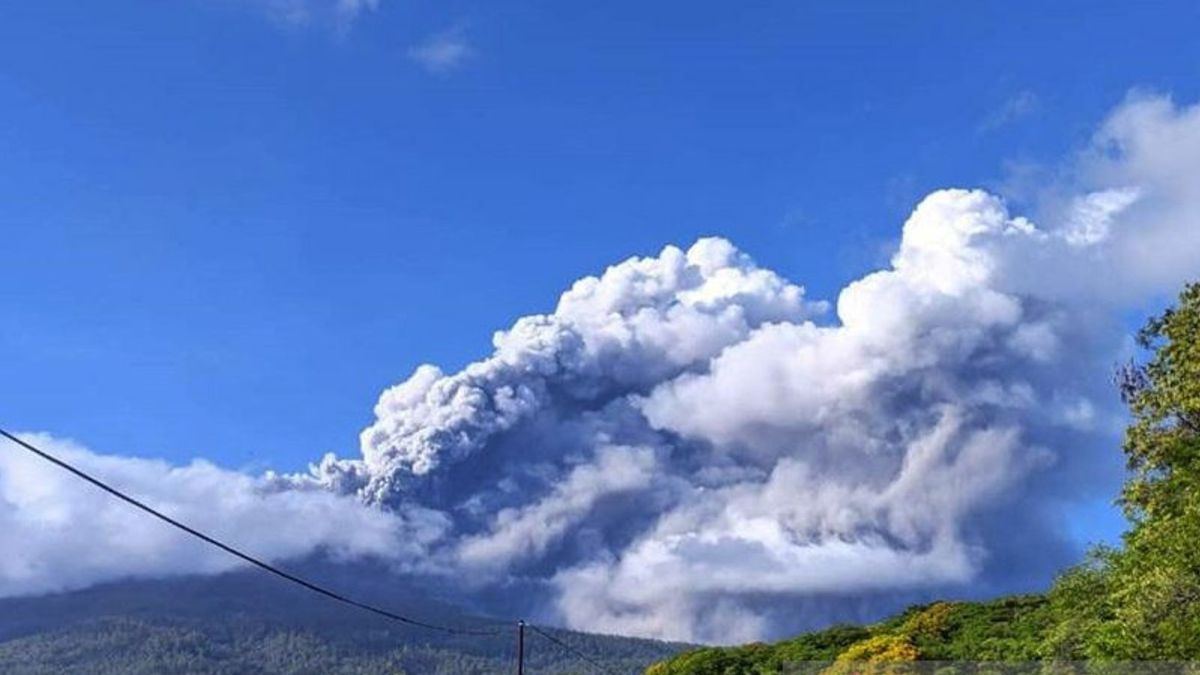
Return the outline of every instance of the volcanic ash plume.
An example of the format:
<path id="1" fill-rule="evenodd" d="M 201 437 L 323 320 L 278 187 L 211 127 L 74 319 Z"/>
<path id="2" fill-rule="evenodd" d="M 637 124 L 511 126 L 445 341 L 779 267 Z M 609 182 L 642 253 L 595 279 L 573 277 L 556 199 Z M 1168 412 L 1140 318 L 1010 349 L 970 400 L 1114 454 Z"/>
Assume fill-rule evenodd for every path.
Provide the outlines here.
<path id="1" fill-rule="evenodd" d="M 1134 97 L 1117 109 L 1073 166 L 1047 188 L 1035 220 L 1014 216 L 1000 198 L 980 191 L 942 190 L 925 197 L 907 220 L 891 265 L 848 284 L 830 307 L 718 237 L 626 261 L 573 284 L 550 314 L 523 317 L 495 336 L 493 353 L 453 374 L 425 364 L 381 396 L 356 458 L 326 457 L 307 474 L 252 478 L 203 465 L 175 468 L 101 456 L 83 457 L 111 469 L 178 483 L 163 500 L 223 504 L 213 524 L 240 537 L 278 536 L 270 555 L 283 558 L 319 550 L 386 557 L 400 569 L 488 597 L 537 602 L 540 618 L 588 630 L 724 642 L 773 636 L 835 620 L 869 619 L 916 600 L 1039 588 L 1078 554 L 1062 513 L 1108 499 L 1119 475 L 1118 434 L 1123 418 L 1108 381 L 1112 366 L 1128 356 L 1126 315 L 1147 313 L 1200 269 L 1200 108 L 1179 108 L 1163 98 Z M 38 542 L 39 523 L 54 522 L 56 503 L 19 479 L 22 466 L 0 465 L 0 538 Z M 74 585 L 119 575 L 118 564 L 62 555 L 52 573 Z M 155 543 L 139 573 L 204 569 L 195 559 Z M 3 579 L 46 580 L 30 557 L 0 562 Z"/>
<path id="2" fill-rule="evenodd" d="M 325 458 L 309 476 L 287 478 L 289 486 L 324 486 L 403 513 L 421 513 L 445 526 L 424 559 L 486 582 L 548 588 L 546 611 L 578 628 L 719 641 L 752 638 L 940 593 L 987 592 L 1036 587 L 1076 554 L 1059 514 L 1112 488 L 1121 415 L 1106 380 L 1125 348 L 1119 313 L 1171 291 L 1200 267 L 1199 202 L 1178 175 L 1200 175 L 1200 153 L 1176 154 L 1200 143 L 1200 112 L 1153 98 L 1133 98 L 1114 113 L 1075 169 L 1076 181 L 1046 203 L 1046 227 L 1010 214 L 1002 199 L 979 191 L 943 190 L 926 197 L 909 217 L 890 267 L 850 283 L 837 298 L 836 313 L 720 238 L 702 239 L 685 251 L 669 246 L 656 257 L 630 259 L 573 285 L 550 314 L 525 317 L 495 337 L 493 355 L 452 374 L 427 365 L 380 397 L 374 423 L 362 433 L 362 459 Z M 1148 256 L 1146 242 L 1174 242 L 1169 254 Z"/>

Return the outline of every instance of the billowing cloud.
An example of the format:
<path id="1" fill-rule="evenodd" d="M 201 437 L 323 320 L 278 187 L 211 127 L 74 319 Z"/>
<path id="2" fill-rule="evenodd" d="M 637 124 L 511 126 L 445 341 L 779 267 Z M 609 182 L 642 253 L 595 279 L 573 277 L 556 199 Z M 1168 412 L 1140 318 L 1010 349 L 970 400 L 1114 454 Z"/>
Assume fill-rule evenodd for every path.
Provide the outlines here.
<path id="1" fill-rule="evenodd" d="M 1200 266 L 1194 219 L 1200 207 L 1180 176 L 1198 176 L 1196 109 L 1179 110 L 1163 99 L 1133 98 L 1106 120 L 1042 224 L 1010 213 L 1003 199 L 977 190 L 942 190 L 924 199 L 909 218 L 890 266 L 847 285 L 832 316 L 795 284 L 757 265 L 725 239 L 703 239 L 686 251 L 668 247 L 658 257 L 629 260 L 574 285 L 551 314 L 523 318 L 496 338 L 494 355 L 451 374 L 426 365 L 380 398 L 376 422 L 363 433 L 363 459 L 327 459 L 295 484 L 328 486 L 401 511 L 416 505 L 443 513 L 455 524 L 430 551 L 455 565 L 547 581 L 554 591 L 547 609 L 576 627 L 715 640 L 775 633 L 786 623 L 761 608 L 763 595 L 778 607 L 800 607 L 816 598 L 880 599 L 1037 585 L 1074 554 L 1053 517 L 1064 504 L 1113 487 L 1096 465 L 1112 466 L 1120 413 L 1106 379 L 1123 346 L 1121 310 L 1174 289 Z M 1170 255 L 1149 254 L 1144 241 L 1173 241 Z"/>
<path id="2" fill-rule="evenodd" d="M 411 573 L 453 575 L 480 588 L 512 588 L 541 599 L 542 618 L 584 629 L 725 642 L 773 635 L 838 619 L 864 619 L 922 598 L 1036 588 L 1077 553 L 1059 517 L 1065 506 L 1112 490 L 1121 411 L 1107 380 L 1125 345 L 1122 313 L 1165 297 L 1200 269 L 1200 200 L 1189 186 L 1200 173 L 1200 108 L 1179 108 L 1163 98 L 1133 97 L 1112 114 L 1033 220 L 1011 213 L 1003 198 L 975 190 L 941 190 L 924 198 L 904 224 L 891 264 L 847 285 L 832 304 L 809 300 L 800 286 L 764 268 L 721 237 L 622 262 L 572 285 L 551 313 L 524 317 L 494 337 L 492 354 L 454 373 L 427 364 L 381 395 L 357 457 L 326 456 L 305 475 L 230 478 L 265 505 L 279 498 L 361 519 L 365 540 L 351 547 L 348 522 L 292 545 L 384 552 Z M 350 495 L 380 510 L 351 509 Z M 410 530 L 405 549 L 389 537 Z"/>
<path id="3" fill-rule="evenodd" d="M 603 276 L 582 279 L 563 295 L 554 314 L 527 316 L 494 337 L 495 354 L 450 376 L 434 366 L 422 366 L 406 381 L 383 393 L 375 409 L 377 421 L 362 434 L 363 460 L 324 460 L 314 473 L 317 481 L 341 489 L 356 486 L 369 501 L 385 503 L 408 497 L 418 485 L 433 483 L 509 431 L 543 430 L 588 436 L 586 428 L 613 421 L 617 431 L 629 429 L 613 413 L 601 414 L 605 406 L 623 407 L 631 393 L 642 393 L 693 368 L 702 368 L 726 346 L 742 341 L 756 329 L 773 321 L 801 321 L 825 306 L 806 302 L 802 289 L 757 266 L 725 240 L 713 238 L 699 241 L 686 252 L 669 246 L 656 258 L 631 259 L 608 270 Z M 560 459 L 565 446 L 521 449 L 525 461 L 543 452 L 552 463 Z M 568 438 L 556 437 L 545 442 L 570 443 Z"/>
<path id="4" fill-rule="evenodd" d="M 0 597 L 71 589 L 125 577 L 188 573 L 213 573 L 233 568 L 239 561 L 190 537 L 86 484 L 5 439 L 0 439 L 0 562 Z M 436 533 L 437 526 L 364 506 L 358 500 L 330 493 L 263 490 L 263 480 L 198 460 L 180 467 L 160 461 L 93 453 L 77 444 L 41 434 L 27 434 L 22 438 L 89 472 L 122 487 L 157 509 L 214 535 L 236 542 L 250 553 L 274 560 L 301 557 L 320 552 L 335 558 L 377 557 L 392 560 L 417 554 Z"/>
<path id="5" fill-rule="evenodd" d="M 1135 93 L 1105 121 L 1082 165 L 1080 181 L 1110 194 L 1138 195 L 1125 206 L 1114 211 L 1105 246 L 1096 247 L 1093 256 L 1116 272 L 1102 288 L 1116 298 L 1126 301 L 1176 288 L 1186 280 L 1194 279 L 1200 269 L 1196 258 L 1200 245 L 1200 194 L 1195 188 L 1200 171 L 1200 104 L 1180 109 L 1168 98 Z"/>
<path id="6" fill-rule="evenodd" d="M 507 508 L 496 513 L 491 532 L 466 538 L 458 546 L 458 556 L 462 563 L 471 568 L 497 563 L 507 565 L 515 561 L 541 556 L 554 541 L 559 539 L 593 513 L 599 500 L 649 488 L 653 485 L 653 472 L 657 468 L 653 453 L 644 448 L 625 448 L 606 446 L 598 449 L 595 462 L 575 467 L 554 489 L 551 494 L 539 501 L 519 508 Z"/>

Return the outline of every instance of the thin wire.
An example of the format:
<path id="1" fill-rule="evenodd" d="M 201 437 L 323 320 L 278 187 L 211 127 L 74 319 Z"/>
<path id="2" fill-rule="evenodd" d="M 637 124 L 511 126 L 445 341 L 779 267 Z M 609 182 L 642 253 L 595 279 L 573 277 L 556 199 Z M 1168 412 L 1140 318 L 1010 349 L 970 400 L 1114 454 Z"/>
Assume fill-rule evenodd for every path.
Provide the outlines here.
<path id="1" fill-rule="evenodd" d="M 113 496 L 227 553 L 277 576 L 335 601 L 408 625 L 451 634 L 474 635 L 498 635 L 505 631 L 463 629 L 439 625 L 410 618 L 348 597 L 287 572 L 189 526 L 145 504 L 64 461 L 32 445 L 0 427 L 0 434 L 32 453 L 88 482 Z"/>
<path id="2" fill-rule="evenodd" d="M 544 631 L 536 625 L 530 624 L 525 624 L 528 628 L 560 647 L 582 659 L 596 669 L 598 672 L 611 675 L 616 675 L 614 671 L 596 661 L 587 655 L 563 641 Z"/>

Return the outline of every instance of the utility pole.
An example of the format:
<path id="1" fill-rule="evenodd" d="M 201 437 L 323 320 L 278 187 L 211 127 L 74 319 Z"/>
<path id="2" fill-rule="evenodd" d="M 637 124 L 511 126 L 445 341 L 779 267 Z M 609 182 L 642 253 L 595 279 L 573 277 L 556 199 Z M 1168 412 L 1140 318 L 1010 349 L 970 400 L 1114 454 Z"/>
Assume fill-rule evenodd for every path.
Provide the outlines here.
<path id="1" fill-rule="evenodd" d="M 517 626 L 518 630 L 517 641 L 517 675 L 524 675 L 524 649 L 525 627 L 525 623 L 523 620 L 519 620 Z"/>

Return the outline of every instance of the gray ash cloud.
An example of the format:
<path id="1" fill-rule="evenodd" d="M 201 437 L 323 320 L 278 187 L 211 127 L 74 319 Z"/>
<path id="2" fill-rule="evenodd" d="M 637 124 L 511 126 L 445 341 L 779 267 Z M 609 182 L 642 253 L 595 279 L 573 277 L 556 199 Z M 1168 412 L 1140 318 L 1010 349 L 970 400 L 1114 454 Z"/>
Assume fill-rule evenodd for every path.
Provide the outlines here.
<path id="1" fill-rule="evenodd" d="M 809 299 L 801 286 L 757 265 L 730 242 L 717 237 L 623 262 L 573 284 L 550 314 L 523 317 L 495 336 L 493 353 L 455 373 L 426 364 L 381 395 L 357 455 L 325 457 L 305 474 L 256 478 L 253 494 L 356 501 L 375 532 L 354 550 L 502 604 L 512 598 L 576 629 L 725 642 L 773 636 L 836 619 L 867 618 L 914 599 L 1035 588 L 1078 553 L 1061 514 L 1076 505 L 1103 498 L 1113 486 L 1122 413 L 1108 383 L 1109 369 L 1126 354 L 1124 313 L 1158 301 L 1200 270 L 1200 199 L 1190 187 L 1200 165 L 1200 110 L 1142 96 L 1118 107 L 1034 220 L 1012 215 L 1002 199 L 982 191 L 942 190 L 927 196 L 908 218 L 891 264 L 846 286 L 832 304 Z M 320 547 L 347 535 L 334 529 L 304 544 Z"/>

